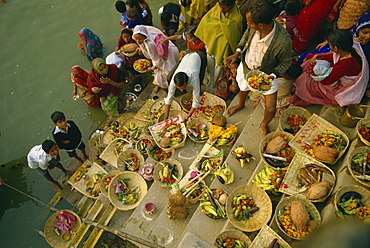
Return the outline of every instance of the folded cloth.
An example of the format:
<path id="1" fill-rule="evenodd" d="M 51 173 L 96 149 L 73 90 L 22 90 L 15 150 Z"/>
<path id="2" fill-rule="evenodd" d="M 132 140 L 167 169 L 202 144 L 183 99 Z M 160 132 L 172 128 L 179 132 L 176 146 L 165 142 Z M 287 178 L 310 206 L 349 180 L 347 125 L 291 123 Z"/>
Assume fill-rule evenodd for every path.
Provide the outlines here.
<path id="1" fill-rule="evenodd" d="M 328 77 L 330 74 L 333 68 L 331 67 L 329 62 L 324 60 L 317 60 L 314 62 L 316 62 L 315 66 L 313 68 L 313 72 L 311 75 L 312 78 L 316 81 L 321 81 Z"/>
<path id="2" fill-rule="evenodd" d="M 161 57 L 165 60 L 167 60 L 168 56 L 168 51 L 169 41 L 167 41 L 163 43 L 159 40 L 162 38 L 166 38 L 166 36 L 161 33 L 157 33 L 154 39 L 154 43 L 155 43 L 156 50 L 159 56 Z"/>
<path id="3" fill-rule="evenodd" d="M 55 217 L 59 220 L 55 223 L 54 222 L 54 227 L 58 228 L 60 230 L 65 233 L 69 233 L 70 229 L 74 226 L 76 222 L 76 218 L 75 216 L 70 214 L 65 211 L 60 211 L 59 215 Z"/>

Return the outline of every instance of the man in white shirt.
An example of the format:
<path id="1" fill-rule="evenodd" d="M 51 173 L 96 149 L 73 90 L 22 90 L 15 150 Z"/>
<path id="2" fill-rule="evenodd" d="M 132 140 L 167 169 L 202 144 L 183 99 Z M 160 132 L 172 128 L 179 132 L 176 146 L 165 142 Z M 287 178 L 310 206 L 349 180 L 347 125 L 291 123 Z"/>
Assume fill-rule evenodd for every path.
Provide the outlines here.
<path id="1" fill-rule="evenodd" d="M 165 120 L 168 119 L 171 104 L 176 91 L 177 89 L 184 92 L 187 87 L 189 83 L 192 86 L 193 90 L 193 99 L 192 106 L 190 110 L 185 119 L 185 123 L 191 115 L 192 115 L 196 108 L 200 107 L 200 101 L 201 81 L 203 80 L 206 60 L 205 54 L 199 51 L 186 54 L 180 62 L 178 66 L 173 75 L 169 84 L 168 93 L 167 97 L 164 99 L 165 103 L 164 109 L 165 111 Z M 202 60 L 202 58 L 203 54 L 204 56 Z"/>
<path id="2" fill-rule="evenodd" d="M 229 108 L 227 112 L 228 117 L 245 107 L 245 101 L 249 91 L 246 76 L 249 71 L 257 69 L 266 73 L 272 81 L 272 87 L 267 91 L 263 92 L 257 92 L 260 96 L 263 95 L 265 100 L 265 108 L 264 117 L 261 123 L 262 133 L 262 137 L 269 133 L 268 124 L 273 118 L 276 112 L 277 91 L 278 89 L 277 77 L 279 77 L 291 66 L 292 44 L 291 38 L 287 32 L 280 24 L 273 20 L 273 12 L 267 3 L 262 0 L 254 0 L 249 4 L 246 16 L 248 27 L 238 45 L 238 48 L 235 53 L 224 60 L 224 63 L 227 67 L 241 55 L 241 62 L 238 68 L 236 79 L 240 89 L 238 105 Z"/>
<path id="3" fill-rule="evenodd" d="M 47 169 L 52 169 L 56 167 L 63 171 L 64 173 L 73 175 L 73 170 L 68 168 L 64 168 L 58 161 L 59 157 L 59 149 L 54 142 L 50 140 L 46 140 L 41 145 L 37 145 L 33 147 L 30 151 L 27 156 L 28 164 L 30 168 L 36 170 L 38 174 L 43 176 L 49 181 L 53 183 L 56 190 L 60 190 L 62 188 L 57 181 L 52 178 Z"/>

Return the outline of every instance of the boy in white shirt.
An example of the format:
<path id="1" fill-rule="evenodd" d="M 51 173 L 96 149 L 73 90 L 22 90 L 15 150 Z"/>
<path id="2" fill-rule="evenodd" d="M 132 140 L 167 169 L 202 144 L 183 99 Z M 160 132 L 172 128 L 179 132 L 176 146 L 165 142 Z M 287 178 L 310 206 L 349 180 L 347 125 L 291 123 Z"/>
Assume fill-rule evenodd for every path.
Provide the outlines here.
<path id="1" fill-rule="evenodd" d="M 61 188 L 60 184 L 50 176 L 48 169 L 52 169 L 56 167 L 63 171 L 64 173 L 72 175 L 75 172 L 71 169 L 65 168 L 60 164 L 59 159 L 59 149 L 53 141 L 49 140 L 45 140 L 41 145 L 37 145 L 33 147 L 27 155 L 27 159 L 29 167 L 36 170 L 38 174 L 43 176 L 49 181 L 53 183 L 56 190 L 60 190 Z"/>

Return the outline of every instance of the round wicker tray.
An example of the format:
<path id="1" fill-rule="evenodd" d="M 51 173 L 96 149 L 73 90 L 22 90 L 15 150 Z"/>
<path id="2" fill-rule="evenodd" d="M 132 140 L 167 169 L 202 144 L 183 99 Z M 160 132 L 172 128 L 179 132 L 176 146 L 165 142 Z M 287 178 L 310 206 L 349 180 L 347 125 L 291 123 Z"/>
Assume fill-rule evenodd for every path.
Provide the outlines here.
<path id="1" fill-rule="evenodd" d="M 138 150 L 130 148 L 129 149 L 125 149 L 120 155 L 118 158 L 117 163 L 117 168 L 121 171 L 127 170 L 135 172 L 139 171 L 140 167 L 143 166 L 144 162 L 144 157 Z M 131 168 L 128 168 L 126 163 L 123 161 L 126 159 L 131 156 L 129 155 L 132 154 L 133 154 L 137 156 L 139 160 L 139 164 L 136 171 Z"/>
<path id="2" fill-rule="evenodd" d="M 230 238 L 235 238 L 243 242 L 245 246 L 246 247 L 250 247 L 251 243 L 251 241 L 247 235 L 240 231 L 235 229 L 229 229 L 222 232 L 218 235 L 214 241 L 214 246 L 219 247 L 225 247 L 223 246 L 222 246 L 223 240 L 229 237 Z"/>
<path id="3" fill-rule="evenodd" d="M 186 112 L 187 113 L 189 112 L 191 108 L 191 104 L 190 103 L 190 107 L 187 107 L 186 103 L 187 103 L 191 100 L 192 102 L 193 94 L 191 93 L 187 93 L 183 95 L 182 95 L 180 100 L 180 104 L 182 108 L 182 110 Z"/>
<path id="4" fill-rule="evenodd" d="M 78 228 L 80 227 L 81 223 L 80 217 L 75 213 L 73 211 L 67 210 L 61 210 L 57 212 L 50 216 L 45 225 L 44 230 L 45 239 L 52 247 L 65 248 L 69 247 L 68 245 L 71 238 L 67 240 L 63 240 L 62 236 L 63 232 L 61 231 L 60 230 L 61 235 L 59 236 L 56 234 L 54 224 L 59 220 L 55 217 L 57 217 L 61 211 L 64 211 L 76 217 L 76 222 L 74 226 L 70 229 L 70 233 L 74 233 L 77 232 Z"/>
<path id="5" fill-rule="evenodd" d="M 333 203 L 334 205 L 337 216 L 342 219 L 345 219 L 343 215 L 340 214 L 340 211 L 337 204 L 340 203 L 341 198 L 343 195 L 344 194 L 351 191 L 359 193 L 362 197 L 361 201 L 364 205 L 365 206 L 370 207 L 370 191 L 367 189 L 361 186 L 355 185 L 345 185 L 338 189 L 338 190 L 334 195 Z"/>
<path id="6" fill-rule="evenodd" d="M 363 124 L 369 124 L 370 122 L 370 118 L 365 118 L 363 119 L 362 119 L 357 123 L 356 128 L 357 133 L 360 139 L 366 146 L 370 146 L 370 142 L 365 139 L 360 133 L 359 131 L 359 127 Z"/>
<path id="7" fill-rule="evenodd" d="M 370 147 L 368 146 L 360 146 L 362 147 L 358 147 L 353 150 L 348 157 L 347 163 L 347 167 L 352 177 L 359 183 L 368 188 L 370 188 L 370 182 L 365 180 L 362 180 L 356 177 L 355 175 L 360 175 L 360 174 L 353 171 L 351 167 L 352 159 L 356 154 L 360 153 L 365 150 L 370 150 Z"/>
<path id="8" fill-rule="evenodd" d="M 162 161 L 164 162 L 157 162 L 154 171 L 154 182 L 161 186 L 162 187 L 171 187 L 171 185 L 167 185 L 163 183 L 165 182 L 160 181 L 159 176 L 159 171 L 162 170 L 163 172 L 164 165 L 166 162 L 172 165 L 176 165 L 176 167 L 178 171 L 178 178 L 177 176 L 178 181 L 181 180 L 181 179 L 183 175 L 183 168 L 180 162 L 179 161 L 174 159 L 169 158 L 164 160 Z M 176 183 L 176 178 L 175 181 L 174 183 Z"/>
<path id="9" fill-rule="evenodd" d="M 130 172 L 126 171 L 119 174 L 112 180 L 109 186 L 108 190 L 108 194 L 110 202 L 118 209 L 123 211 L 133 209 L 137 207 L 145 196 L 147 192 L 147 185 L 145 181 L 139 174 L 132 172 Z M 134 187 L 138 187 L 139 188 L 138 199 L 135 203 L 130 205 L 124 204 L 119 201 L 117 196 L 115 192 L 115 182 L 118 180 L 123 179 L 125 178 L 129 178 L 130 180 L 128 184 L 128 186 L 130 189 Z"/>
<path id="10" fill-rule="evenodd" d="M 261 229 L 263 225 L 267 223 L 270 219 L 272 214 L 272 203 L 270 198 L 264 190 L 255 186 L 251 185 L 243 185 L 234 189 L 230 194 L 227 201 L 226 208 L 226 212 L 229 220 L 233 226 L 242 231 L 248 232 L 252 232 Z M 244 194 L 252 197 L 256 205 L 256 206 L 260 208 L 257 212 L 253 213 L 253 215 L 250 219 L 243 221 L 238 221 L 234 218 L 233 213 L 232 204 L 233 198 L 238 194 Z"/>
<path id="11" fill-rule="evenodd" d="M 207 134 L 212 124 L 212 123 L 207 120 L 207 119 L 201 116 L 197 116 L 199 117 L 197 118 L 192 119 L 186 123 L 186 126 L 188 130 L 193 126 L 197 124 L 202 124 L 206 125 L 207 129 Z M 208 139 L 202 140 L 202 141 L 195 139 L 194 135 L 189 132 L 188 133 L 188 137 L 193 141 L 197 143 L 203 143 L 207 142 Z"/>
<path id="12" fill-rule="evenodd" d="M 293 128 L 292 127 L 286 123 L 290 115 L 292 114 L 296 114 L 306 119 L 306 121 L 311 117 L 311 113 L 304 108 L 295 106 L 292 106 L 288 108 L 280 115 L 279 122 L 279 126 L 281 130 L 294 134 L 293 132 L 287 131 Z"/>
<path id="13" fill-rule="evenodd" d="M 101 146 L 97 146 L 92 149 L 89 154 L 89 158 L 91 162 L 94 162 L 98 164 L 103 167 L 107 164 L 106 163 L 102 158 L 101 160 L 100 156 L 103 152 L 107 146 L 108 145 L 99 145 Z"/>
<path id="14" fill-rule="evenodd" d="M 115 171 L 111 171 L 106 174 L 102 179 L 100 183 L 100 191 L 104 196 L 108 198 L 108 193 L 109 183 L 107 186 L 104 182 L 104 181 L 106 178 L 114 176 L 114 177 L 121 173 L 120 171 L 116 170 Z M 113 179 L 112 177 L 112 179 L 111 182 Z"/>
<path id="15" fill-rule="evenodd" d="M 291 202 L 296 200 L 299 201 L 303 202 L 304 205 L 311 215 L 313 215 L 314 221 L 317 222 L 317 226 L 321 224 L 321 218 L 320 214 L 314 204 L 306 199 L 296 196 L 291 196 L 289 197 L 283 198 L 278 204 L 275 210 L 274 217 L 275 220 L 280 229 L 287 237 L 298 240 L 302 240 L 305 238 L 298 238 L 288 235 L 283 229 L 280 224 L 278 218 L 277 214 L 278 216 L 279 211 L 283 211 L 285 207 L 286 206 Z"/>

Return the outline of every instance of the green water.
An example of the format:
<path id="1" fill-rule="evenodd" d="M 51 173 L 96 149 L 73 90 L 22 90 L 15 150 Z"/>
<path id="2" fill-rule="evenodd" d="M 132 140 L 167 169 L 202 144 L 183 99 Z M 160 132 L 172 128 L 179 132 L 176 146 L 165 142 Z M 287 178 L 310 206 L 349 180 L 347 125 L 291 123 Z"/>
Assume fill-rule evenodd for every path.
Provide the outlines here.
<path id="1" fill-rule="evenodd" d="M 70 79 L 70 68 L 74 65 L 79 65 L 86 69 L 90 69 L 89 62 L 76 46 L 80 39 L 77 34 L 82 27 L 87 27 L 100 37 L 105 46 L 104 51 L 105 56 L 114 50 L 120 30 L 119 21 L 120 15 L 115 9 L 114 5 L 115 1 L 79 0 L 34 0 L 30 1 L 8 0 L 6 4 L 0 2 L 0 38 L 1 52 L 0 81 L 2 89 L 0 91 L 1 106 L 0 129 L 0 177 L 4 178 L 8 184 L 46 203 L 53 197 L 52 184 L 27 167 L 26 155 L 33 146 L 40 144 L 47 138 L 52 138 L 51 133 L 53 126 L 50 116 L 56 110 L 64 112 L 67 118 L 74 121 L 80 128 L 83 134 L 83 140 L 87 143 L 89 134 L 105 121 L 107 115 L 101 110 L 96 110 L 87 106 L 83 100 L 72 101 L 72 85 Z M 49 247 L 44 238 L 38 234 L 38 230 L 42 230 L 47 219 L 52 213 L 38 203 L 19 193 L 3 185 L 0 189 L 1 202 L 0 207 L 0 247 Z M 149 1 L 153 14 L 157 13 L 161 4 L 168 1 Z M 62 165 L 66 165 L 71 161 L 64 151 L 60 151 Z M 62 201 L 55 207 L 60 208 L 73 208 L 67 203 Z M 10 169 L 15 162 L 21 162 L 26 166 Z M 54 178 L 59 176 L 61 172 L 56 169 L 50 172 Z M 154 24 L 158 27 L 158 18 L 154 18 Z"/>

